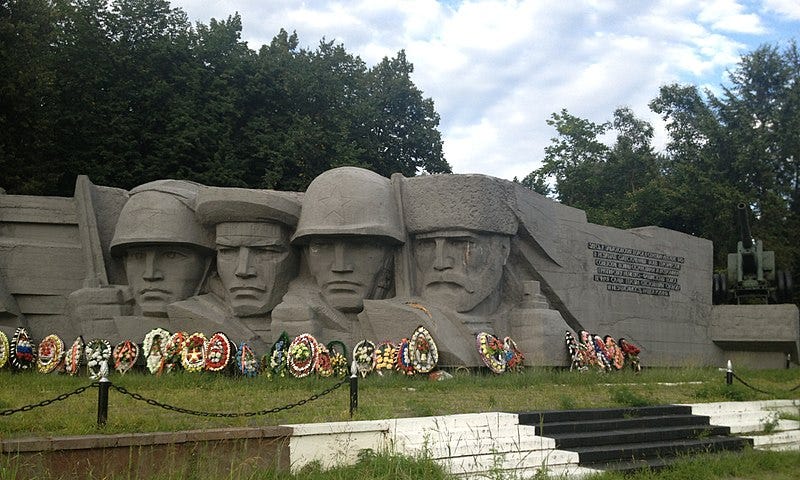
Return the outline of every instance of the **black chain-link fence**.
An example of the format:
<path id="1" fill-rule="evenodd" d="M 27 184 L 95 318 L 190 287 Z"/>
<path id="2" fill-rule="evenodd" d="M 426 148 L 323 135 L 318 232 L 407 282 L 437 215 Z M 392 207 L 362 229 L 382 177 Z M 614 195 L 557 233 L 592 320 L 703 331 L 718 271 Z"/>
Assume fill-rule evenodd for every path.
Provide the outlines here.
<path id="1" fill-rule="evenodd" d="M 178 407 L 160 402 L 129 391 L 124 387 L 111 384 L 111 387 L 122 394 L 127 395 L 136 400 L 143 401 L 150 405 L 181 413 L 198 416 L 231 418 L 259 416 L 271 414 L 297 407 L 322 397 L 334 391 L 349 381 L 346 378 L 317 394 L 312 395 L 307 398 L 294 403 L 278 407 L 258 411 L 234 413 L 212 412 L 205 412 Z"/>
<path id="2" fill-rule="evenodd" d="M 757 392 L 769 395 L 776 395 L 779 393 L 790 393 L 800 389 L 800 384 L 784 392 L 775 392 L 763 390 L 751 385 L 747 382 L 741 378 L 732 371 L 729 371 L 730 375 L 737 380 L 746 387 L 751 389 Z"/>
<path id="3" fill-rule="evenodd" d="M 38 408 L 47 406 L 56 402 L 65 400 L 72 396 L 81 394 L 90 388 L 98 387 L 98 382 L 93 382 L 92 384 L 81 387 L 69 393 L 62 394 L 52 399 L 45 400 L 34 404 L 26 405 L 22 407 L 0 411 L 0 416 L 8 416 L 16 413 L 25 412 Z"/>
<path id="4" fill-rule="evenodd" d="M 350 381 L 347 377 L 320 392 L 294 403 L 259 411 L 245 412 L 206 412 L 188 409 L 171 405 L 131 392 L 124 387 L 107 382 L 106 384 L 123 395 L 127 395 L 136 400 L 145 402 L 150 405 L 179 413 L 199 416 L 228 418 L 247 417 L 267 415 L 304 405 L 331 393 Z M 88 385 L 78 388 L 71 392 L 62 394 L 54 398 L 17 408 L 0 411 L 0 416 L 9 416 L 17 413 L 30 411 L 34 409 L 47 406 L 56 402 L 65 400 L 72 396 L 81 394 L 91 388 L 100 387 L 100 382 L 94 382 Z M 107 412 L 102 412 L 104 420 Z M 104 387 L 106 392 L 109 387 Z"/>

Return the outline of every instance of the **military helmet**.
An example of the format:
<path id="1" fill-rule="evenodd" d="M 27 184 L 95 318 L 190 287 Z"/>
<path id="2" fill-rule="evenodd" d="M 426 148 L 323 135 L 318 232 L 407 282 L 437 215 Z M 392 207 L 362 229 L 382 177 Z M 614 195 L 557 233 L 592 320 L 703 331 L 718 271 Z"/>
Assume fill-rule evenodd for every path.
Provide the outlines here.
<path id="1" fill-rule="evenodd" d="M 362 236 L 377 236 L 396 244 L 405 242 L 398 206 L 390 180 L 371 171 L 355 167 L 341 167 L 324 172 L 313 180 L 304 195 L 302 208 L 296 231 L 292 238 L 292 243 L 299 244 L 308 242 L 311 236 L 318 235 Z"/>
<path id="2" fill-rule="evenodd" d="M 195 215 L 195 203 L 197 194 L 203 186 L 194 182 L 175 180 L 160 180 L 142 185 L 131 190 L 129 198 L 121 211 L 110 247 L 111 255 L 120 256 L 126 247 L 137 244 L 169 243 L 190 245 L 213 251 L 215 247 L 214 238 L 211 232 L 202 226 Z"/>

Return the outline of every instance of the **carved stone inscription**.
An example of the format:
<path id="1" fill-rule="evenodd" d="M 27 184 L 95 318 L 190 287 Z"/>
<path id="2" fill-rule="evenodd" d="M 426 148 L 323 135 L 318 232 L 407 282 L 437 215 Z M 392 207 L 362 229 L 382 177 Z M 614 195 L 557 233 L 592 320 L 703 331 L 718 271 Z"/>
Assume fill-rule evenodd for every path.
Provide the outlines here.
<path id="1" fill-rule="evenodd" d="M 588 248 L 591 252 L 596 270 L 592 280 L 605 283 L 608 291 L 626 292 L 658 296 L 669 296 L 671 291 L 680 291 L 681 287 L 678 281 L 681 268 L 686 258 L 637 249 L 616 246 L 592 242 L 588 242 Z"/>

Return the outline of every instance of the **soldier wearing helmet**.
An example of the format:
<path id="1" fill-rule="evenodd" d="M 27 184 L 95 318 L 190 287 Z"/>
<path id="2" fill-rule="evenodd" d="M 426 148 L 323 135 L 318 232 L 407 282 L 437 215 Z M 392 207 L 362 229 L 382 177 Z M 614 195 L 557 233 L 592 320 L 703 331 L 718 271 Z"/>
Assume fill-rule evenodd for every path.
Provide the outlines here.
<path id="1" fill-rule="evenodd" d="M 273 331 L 285 330 L 290 334 L 310 331 L 326 337 L 356 335 L 353 329 L 354 315 L 362 311 L 364 299 L 385 298 L 393 293 L 393 258 L 395 247 L 405 242 L 398 206 L 390 180 L 371 171 L 354 167 L 342 167 L 324 172 L 312 181 L 304 195 L 302 208 L 296 231 L 291 242 L 303 249 L 304 272 L 291 286 L 282 304 L 273 311 Z"/>
<path id="2" fill-rule="evenodd" d="M 289 283 L 297 274 L 299 255 L 290 244 L 290 237 L 298 220 L 302 193 L 238 188 L 206 187 L 198 196 L 196 213 L 201 223 L 215 232 L 216 256 L 216 273 L 207 281 L 208 292 L 167 306 L 170 322 L 175 328 L 214 331 L 224 330 L 230 337 L 247 341 L 249 345 L 262 351 L 268 348 L 271 337 L 271 312 L 286 293 Z"/>
<path id="3" fill-rule="evenodd" d="M 137 308 L 143 316 L 167 317 L 167 305 L 198 293 L 207 275 L 213 258 L 214 240 L 209 231 L 200 224 L 195 215 L 196 194 L 204 187 L 193 182 L 174 180 L 159 180 L 142 185 L 131 190 L 130 197 L 122 209 L 110 247 L 111 255 L 123 258 L 127 280 Z"/>

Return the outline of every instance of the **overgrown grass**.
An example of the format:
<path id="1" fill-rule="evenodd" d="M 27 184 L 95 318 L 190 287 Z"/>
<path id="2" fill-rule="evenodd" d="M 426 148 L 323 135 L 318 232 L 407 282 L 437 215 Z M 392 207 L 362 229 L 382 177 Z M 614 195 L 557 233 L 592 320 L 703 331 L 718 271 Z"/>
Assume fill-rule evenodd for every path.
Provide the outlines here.
<path id="1" fill-rule="evenodd" d="M 800 469 L 800 451 L 780 452 L 748 450 L 743 451 L 686 457 L 665 469 L 656 471 L 644 470 L 623 475 L 614 471 L 583 477 L 587 480 L 759 480 L 767 478 L 774 480 L 795 480 Z M 230 465 L 230 472 L 221 476 L 230 480 L 412 480 L 422 479 L 431 480 L 456 480 L 455 476 L 447 473 L 430 458 L 410 458 L 395 454 L 366 452 L 355 465 L 337 467 L 325 470 L 317 464 L 312 464 L 295 473 L 270 469 L 250 469 L 235 465 Z M 208 480 L 209 472 L 188 461 L 160 478 L 165 479 Z M 0 462 L 0 480 L 9 480 L 28 476 L 29 471 L 20 471 L 12 459 L 6 458 Z M 110 480 L 138 478 L 134 471 L 111 476 L 90 474 L 68 477 L 90 479 L 101 478 Z M 491 471 L 489 478 L 496 480 L 524 480 L 512 473 L 507 474 Z M 549 477 L 540 474 L 530 478 L 537 480 L 563 479 L 559 476 Z M 40 475 L 36 478 L 57 478 L 64 473 L 57 470 L 51 475 Z"/>
<path id="2" fill-rule="evenodd" d="M 541 368 L 528 368 L 523 373 L 498 376 L 484 373 L 457 374 L 451 380 L 431 381 L 424 377 L 370 376 L 359 381 L 359 407 L 354 419 L 359 420 L 489 411 L 513 412 L 550 409 L 585 408 L 781 398 L 800 398 L 800 389 L 787 393 L 789 389 L 800 383 L 800 370 L 742 371 L 736 373 L 758 388 L 779 393 L 775 396 L 758 393 L 739 384 L 725 386 L 725 373 L 711 368 L 647 369 L 638 375 L 628 371 L 605 374 L 598 372 L 578 372 Z M 97 389 L 92 388 L 83 393 L 41 408 L 0 418 L 0 437 L 140 432 L 209 428 L 228 426 L 255 426 L 350 420 L 348 388 L 346 384 L 333 392 L 310 403 L 273 414 L 246 418 L 211 418 L 176 413 L 135 400 L 112 389 L 110 393 L 108 424 L 103 428 L 96 427 Z M 182 408 L 211 412 L 240 412 L 259 411 L 301 401 L 337 383 L 336 379 L 242 378 L 216 374 L 177 372 L 159 377 L 132 371 L 124 376 L 112 375 L 112 382 L 142 396 Z M 51 399 L 91 383 L 88 378 L 38 374 L 33 372 L 15 373 L 3 369 L 0 373 L 0 410 L 13 409 Z"/>
<path id="3" fill-rule="evenodd" d="M 585 480 L 693 480 L 697 479 L 710 480 L 759 480 L 763 479 L 778 480 L 796 480 L 800 471 L 800 451 L 780 452 L 746 450 L 742 452 L 729 452 L 710 455 L 702 455 L 683 459 L 666 469 L 659 471 L 644 470 L 626 475 L 608 472 L 588 477 Z"/>

